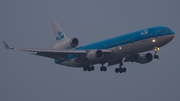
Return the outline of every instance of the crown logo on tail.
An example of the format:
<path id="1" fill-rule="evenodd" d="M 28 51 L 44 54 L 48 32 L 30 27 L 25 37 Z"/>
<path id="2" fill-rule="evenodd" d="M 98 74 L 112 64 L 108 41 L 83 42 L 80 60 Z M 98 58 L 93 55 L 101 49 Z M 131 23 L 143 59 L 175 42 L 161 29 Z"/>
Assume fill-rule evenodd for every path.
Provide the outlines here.
<path id="1" fill-rule="evenodd" d="M 60 40 L 64 38 L 64 36 L 60 30 L 57 34 L 59 35 L 56 37 L 56 40 Z"/>

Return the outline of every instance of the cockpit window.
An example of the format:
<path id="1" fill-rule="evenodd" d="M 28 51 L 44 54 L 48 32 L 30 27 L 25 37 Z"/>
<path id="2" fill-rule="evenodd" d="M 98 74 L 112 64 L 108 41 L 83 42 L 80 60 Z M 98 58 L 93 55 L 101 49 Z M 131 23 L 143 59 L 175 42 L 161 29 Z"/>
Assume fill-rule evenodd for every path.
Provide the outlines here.
<path id="1" fill-rule="evenodd" d="M 169 30 L 167 29 L 163 29 L 162 32 L 167 32 Z"/>

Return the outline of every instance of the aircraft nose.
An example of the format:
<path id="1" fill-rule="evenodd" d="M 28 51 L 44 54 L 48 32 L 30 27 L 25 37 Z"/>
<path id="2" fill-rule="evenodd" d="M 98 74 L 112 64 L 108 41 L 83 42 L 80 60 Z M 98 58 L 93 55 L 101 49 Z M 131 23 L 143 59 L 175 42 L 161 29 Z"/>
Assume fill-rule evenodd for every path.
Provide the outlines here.
<path id="1" fill-rule="evenodd" d="M 172 40 L 175 36 L 175 34 L 172 34 L 171 38 L 172 36 Z"/>
<path id="2" fill-rule="evenodd" d="M 169 35 L 169 40 L 171 40 L 175 37 L 175 33 L 174 32 Z"/>
<path id="3" fill-rule="evenodd" d="M 170 37 L 171 41 L 175 36 L 175 34 L 171 29 L 169 33 L 170 33 L 169 39 Z"/>

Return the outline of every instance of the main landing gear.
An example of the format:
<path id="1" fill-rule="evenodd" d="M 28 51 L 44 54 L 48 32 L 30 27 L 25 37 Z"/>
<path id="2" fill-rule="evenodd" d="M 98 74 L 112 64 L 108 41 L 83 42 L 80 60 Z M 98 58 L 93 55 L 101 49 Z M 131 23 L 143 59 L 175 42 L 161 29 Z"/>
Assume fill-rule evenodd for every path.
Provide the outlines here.
<path id="1" fill-rule="evenodd" d="M 83 70 L 86 71 L 94 71 L 95 67 L 94 69 L 94 66 L 87 66 L 83 67 Z"/>
<path id="2" fill-rule="evenodd" d="M 102 64 L 101 68 L 100 66 L 100 71 L 105 71 L 103 72 L 107 71 L 107 67 Z"/>
<path id="3" fill-rule="evenodd" d="M 86 66 L 82 68 L 84 69 L 82 70 L 87 71 L 94 71 L 95 67 L 93 66 Z M 103 65 L 100 67 L 100 71 L 105 71 L 103 72 L 107 71 L 107 67 Z"/>
<path id="4" fill-rule="evenodd" d="M 121 59 L 119 66 L 120 67 L 115 69 L 115 73 L 123 73 L 124 71 L 124 73 L 128 70 L 124 67 L 122 67 L 123 63 Z"/>
<path id="5" fill-rule="evenodd" d="M 154 59 L 159 59 L 159 55 L 157 55 L 157 52 L 161 49 L 159 47 L 155 47 L 154 50 Z"/>
<path id="6" fill-rule="evenodd" d="M 123 66 L 122 58 L 120 61 L 119 68 L 116 68 L 115 71 L 117 73 L 125 73 L 127 71 L 125 67 L 121 67 Z M 84 72 L 85 71 L 90 71 L 88 72 L 93 71 L 94 71 L 95 67 L 93 66 L 87 66 L 83 67 Z M 100 71 L 102 71 L 106 72 L 107 71 L 107 67 L 106 66 L 105 67 L 103 63 L 101 67 L 100 66 Z"/>

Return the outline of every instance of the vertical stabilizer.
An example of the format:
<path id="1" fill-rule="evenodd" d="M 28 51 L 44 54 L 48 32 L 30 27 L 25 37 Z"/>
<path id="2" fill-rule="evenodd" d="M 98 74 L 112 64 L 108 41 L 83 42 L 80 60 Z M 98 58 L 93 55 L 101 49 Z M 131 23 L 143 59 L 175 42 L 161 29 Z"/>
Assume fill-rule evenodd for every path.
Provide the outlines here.
<path id="1" fill-rule="evenodd" d="M 67 36 L 66 36 L 56 21 L 55 21 L 51 23 L 52 25 L 53 30 L 56 38 L 56 40 L 61 42 L 67 40 L 68 40 Z"/>

